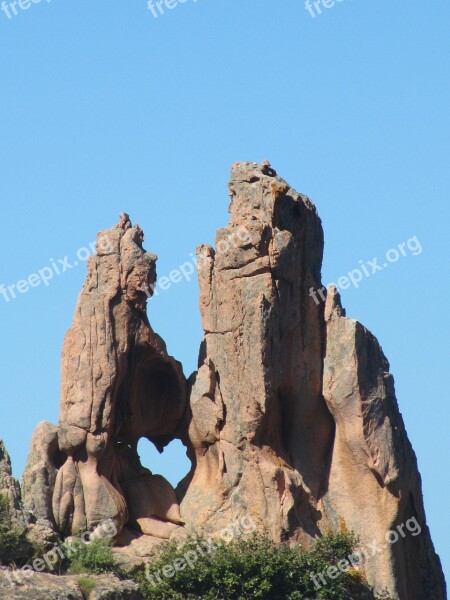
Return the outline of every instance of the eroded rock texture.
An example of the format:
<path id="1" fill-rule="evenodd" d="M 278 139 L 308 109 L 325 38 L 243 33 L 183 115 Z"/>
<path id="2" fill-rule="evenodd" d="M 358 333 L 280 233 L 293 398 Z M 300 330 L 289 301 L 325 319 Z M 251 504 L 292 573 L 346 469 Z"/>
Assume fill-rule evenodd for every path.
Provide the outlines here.
<path id="1" fill-rule="evenodd" d="M 321 289 L 323 234 L 316 208 L 308 198 L 297 193 L 266 163 L 235 163 L 230 179 L 230 224 L 217 232 L 216 249 L 205 245 L 198 248 L 200 304 L 204 333 L 197 370 L 186 383 L 180 364 L 168 355 L 163 341 L 152 331 L 144 307 L 156 278 L 154 256 L 142 250 L 143 232 L 123 214 L 119 225 L 101 233 L 63 350 L 60 427 L 42 423 L 36 431 L 24 480 L 24 495 L 36 518 L 51 522 L 63 536 L 95 527 L 103 520 L 112 518 L 118 530 L 116 555 L 125 564 L 148 555 L 156 543 L 195 531 L 215 535 L 246 517 L 273 538 L 309 546 L 326 531 L 354 530 L 361 538 L 361 548 L 370 551 L 362 567 L 376 597 L 404 600 L 445 600 L 445 580 L 426 525 L 418 467 L 397 404 L 388 363 L 375 337 L 356 321 L 347 318 L 334 288 L 327 293 L 326 304 L 312 291 Z M 141 437 L 149 438 L 160 450 L 176 436 L 184 441 L 193 468 L 176 490 L 162 477 L 141 466 L 136 447 Z M 386 535 L 396 530 L 397 542 L 386 544 Z"/>
<path id="2" fill-rule="evenodd" d="M 201 351 L 200 369 L 192 379 L 191 400 L 192 419 L 189 434 L 194 471 L 182 504 L 182 514 L 189 525 L 214 530 L 225 527 L 233 520 L 251 513 L 259 528 L 266 528 L 275 539 L 292 537 L 308 541 L 319 534 L 317 500 L 321 497 L 334 433 L 334 425 L 322 395 L 324 324 L 322 310 L 309 295 L 309 287 L 319 287 L 323 245 L 321 222 L 311 201 L 295 192 L 266 165 L 239 163 L 233 166 L 230 184 L 230 225 L 217 233 L 216 251 L 206 245 L 199 248 L 200 305 L 205 336 Z"/>
<path id="3" fill-rule="evenodd" d="M 12 471 L 11 460 L 4 443 L 0 438 L 0 495 L 7 501 L 12 522 L 20 527 L 25 527 L 31 523 L 31 516 L 28 510 L 25 509 L 22 503 L 21 490 L 19 482 L 16 478 L 12 476 Z"/>
<path id="4" fill-rule="evenodd" d="M 376 596 L 406 600 L 445 599 L 445 585 L 439 559 L 434 552 L 424 514 L 420 475 L 398 408 L 388 364 L 375 337 L 357 322 L 347 318 L 334 289 L 330 290 L 326 306 L 312 290 L 319 290 L 323 242 L 321 224 L 312 201 L 291 189 L 288 184 L 275 175 L 269 164 L 239 163 L 233 166 L 230 184 L 230 224 L 217 232 L 216 249 L 206 246 L 199 247 L 200 306 L 205 334 L 200 353 L 199 371 L 191 377 L 190 405 L 191 415 L 187 444 L 193 463 L 192 473 L 178 488 L 184 496 L 180 509 L 188 527 L 215 531 L 248 514 L 275 539 L 301 541 L 305 546 L 326 530 L 354 530 L 368 554 L 363 568 Z M 399 539 L 391 545 L 385 541 L 389 531 L 396 529 Z M 374 541 L 380 550 L 372 556 Z M 402 536 L 396 528 L 403 525 Z"/>
<path id="5" fill-rule="evenodd" d="M 156 278 L 155 267 L 156 257 L 142 249 L 143 234 L 138 226 L 132 227 L 126 214 L 120 224 L 99 234 L 95 256 L 90 259 L 87 279 L 79 298 L 72 327 L 66 335 L 63 348 L 60 420 L 57 432 L 42 424 L 34 437 L 25 479 L 25 492 L 34 510 L 44 518 L 50 510 L 58 532 L 67 535 L 93 528 L 106 519 L 112 519 L 119 533 L 127 526 L 140 533 L 166 538 L 181 522 L 175 491 L 166 480 L 141 466 L 137 452 L 137 442 L 143 437 L 150 439 L 160 450 L 177 435 L 177 428 L 186 408 L 186 383 L 180 365 L 167 354 L 164 342 L 153 332 L 146 315 L 146 302 Z M 51 452 L 56 435 L 58 442 L 59 452 Z M 46 500 L 51 489 L 51 508 Z"/>
<path id="6" fill-rule="evenodd" d="M 369 552 L 364 564 L 365 572 L 376 594 L 411 600 L 446 598 L 445 585 L 439 559 L 435 553 L 426 521 L 421 490 L 421 481 L 414 452 L 408 439 L 395 395 L 393 378 L 389 371 L 389 365 L 376 338 L 360 323 L 346 317 L 335 288 L 330 288 L 324 312 L 327 324 L 326 351 L 324 366 L 324 397 L 336 423 L 336 433 L 326 494 L 323 499 L 324 523 L 337 531 L 342 524 L 359 534 L 362 546 Z"/>
<path id="7" fill-rule="evenodd" d="M 22 495 L 24 503 L 31 511 L 36 519 L 40 519 L 49 522 L 51 527 L 55 525 L 53 517 L 52 504 L 53 493 L 58 469 L 62 464 L 64 460 L 59 449 L 58 440 L 58 427 L 46 422 L 41 422 L 34 432 L 31 443 L 31 449 L 28 456 L 27 463 L 22 479 Z"/>

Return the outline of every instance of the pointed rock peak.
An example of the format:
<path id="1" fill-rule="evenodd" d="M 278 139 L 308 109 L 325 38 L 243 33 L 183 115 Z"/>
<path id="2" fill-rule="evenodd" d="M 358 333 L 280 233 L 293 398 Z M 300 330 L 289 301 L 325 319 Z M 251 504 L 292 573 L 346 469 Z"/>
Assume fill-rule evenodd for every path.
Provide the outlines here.
<path id="1" fill-rule="evenodd" d="M 0 473 L 5 473 L 9 475 L 13 474 L 12 473 L 10 456 L 7 451 L 4 443 L 2 439 L 0 439 Z"/>
<path id="2" fill-rule="evenodd" d="M 10 516 L 14 525 L 18 525 L 25 528 L 30 522 L 30 515 L 28 511 L 24 510 L 21 499 L 21 491 L 19 482 L 16 478 L 12 476 L 12 469 L 10 456 L 6 449 L 4 442 L 0 438 L 0 496 L 6 500 L 9 506 Z"/>
<path id="3" fill-rule="evenodd" d="M 231 200 L 230 211 L 232 224 L 252 223 L 259 221 L 268 223 L 272 221 L 276 202 L 279 197 L 288 192 L 290 186 L 278 176 L 267 160 L 266 160 L 260 163 L 248 162 L 238 162 L 233 164 L 229 184 L 229 188 Z"/>
<path id="4" fill-rule="evenodd" d="M 124 212 L 123 212 L 119 214 L 120 221 L 119 226 L 125 231 L 133 226 L 132 225 L 130 218 L 128 214 Z"/>
<path id="5" fill-rule="evenodd" d="M 335 317 L 346 317 L 346 312 L 342 305 L 341 301 L 341 297 L 335 285 L 332 284 L 327 287 L 327 294 L 325 306 L 325 321 L 329 321 Z"/>

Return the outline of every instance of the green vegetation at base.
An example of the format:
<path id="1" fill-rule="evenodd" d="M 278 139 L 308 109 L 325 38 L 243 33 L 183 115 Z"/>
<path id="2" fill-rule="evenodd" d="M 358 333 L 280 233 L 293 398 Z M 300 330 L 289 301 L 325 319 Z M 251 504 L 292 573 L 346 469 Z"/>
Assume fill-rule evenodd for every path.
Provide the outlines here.
<path id="1" fill-rule="evenodd" d="M 116 571 L 114 558 L 112 550 L 112 539 L 98 538 L 87 544 L 80 539 L 73 540 L 70 545 L 71 549 L 65 553 L 67 557 L 68 564 L 68 572 L 72 574 L 85 573 L 99 574 L 111 572 L 115 573 Z"/>
<path id="2" fill-rule="evenodd" d="M 191 539 L 181 546 L 174 542 L 162 546 L 156 560 L 149 565 L 146 573 L 137 571 L 134 575 L 146 600 L 192 600 L 200 598 L 204 600 L 245 600 L 249 599 L 272 600 L 301 600 L 305 599 L 354 600 L 367 597 L 368 590 L 362 575 L 353 569 L 341 573 L 334 579 L 328 578 L 325 585 L 317 589 L 310 575 L 325 573 L 330 566 L 335 567 L 339 561 L 348 559 L 357 545 L 357 539 L 353 534 L 345 532 L 333 535 L 324 535 L 311 551 L 302 551 L 298 547 L 274 543 L 264 536 L 255 533 L 252 537 L 219 545 L 215 551 L 200 557 L 198 547 L 207 548 L 207 540 L 200 538 Z M 166 568 L 174 565 L 189 552 L 196 553 L 199 559 L 181 570 Z M 164 577 L 163 568 L 171 575 Z"/>
<path id="3" fill-rule="evenodd" d="M 251 536 L 235 540 L 227 544 L 214 541 L 212 547 L 206 538 L 192 538 L 180 545 L 179 541 L 160 544 L 155 559 L 148 564 L 146 573 L 142 568 L 131 574 L 121 573 L 115 564 L 111 539 L 95 539 L 87 545 L 80 539 L 71 540 L 72 551 L 67 553 L 62 570 L 74 574 L 87 574 L 78 578 L 77 582 L 83 594 L 88 597 L 95 587 L 95 582 L 88 574 L 111 573 L 136 580 L 145 600 L 251 600 L 304 600 L 308 599 L 349 600 L 359 600 L 371 596 L 361 572 L 351 568 L 345 571 L 340 571 L 335 578 L 327 577 L 327 571 L 350 557 L 359 542 L 354 534 L 344 531 L 337 534 L 329 534 L 320 539 L 311 550 L 304 550 L 299 547 L 286 544 L 276 544 L 263 535 L 256 533 Z M 26 538 L 26 530 L 14 525 L 7 499 L 0 495 L 0 562 L 5 565 L 23 565 L 38 555 L 36 547 Z M 325 575 L 325 584 L 320 578 L 320 573 Z M 315 585 L 315 581 L 321 584 L 320 589 Z M 190 556 L 192 560 L 186 561 L 185 556 Z"/>
<path id="4" fill-rule="evenodd" d="M 22 566 L 39 553 L 40 549 L 28 540 L 26 534 L 26 528 L 16 525 L 13 520 L 9 499 L 4 495 L 0 493 L 0 564 L 7 566 L 12 565 Z"/>
<path id="5" fill-rule="evenodd" d="M 77 583 L 82 593 L 85 598 L 89 598 L 90 593 L 94 590 L 96 586 L 96 582 L 92 579 L 88 577 L 81 577 L 77 578 Z"/>

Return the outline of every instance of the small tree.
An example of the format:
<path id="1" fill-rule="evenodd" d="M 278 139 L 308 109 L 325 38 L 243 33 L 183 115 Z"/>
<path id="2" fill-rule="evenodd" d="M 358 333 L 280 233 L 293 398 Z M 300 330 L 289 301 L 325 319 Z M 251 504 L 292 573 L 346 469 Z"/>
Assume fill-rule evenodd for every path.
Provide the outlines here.
<path id="1" fill-rule="evenodd" d="M 21 566 L 27 563 L 29 559 L 34 557 L 36 553 L 36 547 L 27 539 L 26 532 L 26 528 L 18 526 L 13 520 L 11 508 L 9 500 L 4 494 L 0 494 L 0 563 L 4 565 L 16 564 Z"/>

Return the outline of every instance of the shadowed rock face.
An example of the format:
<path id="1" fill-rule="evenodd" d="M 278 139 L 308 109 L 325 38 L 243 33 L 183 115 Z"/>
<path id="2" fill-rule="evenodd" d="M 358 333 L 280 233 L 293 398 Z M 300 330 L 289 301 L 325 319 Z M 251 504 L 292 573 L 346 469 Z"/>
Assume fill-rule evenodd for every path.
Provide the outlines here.
<path id="1" fill-rule="evenodd" d="M 329 290 L 324 303 L 311 290 L 320 290 L 323 234 L 316 208 L 308 198 L 297 193 L 265 163 L 235 163 L 230 179 L 230 224 L 217 232 L 216 248 L 204 245 L 198 248 L 200 307 L 204 332 L 197 370 L 186 383 L 180 364 L 168 355 L 163 341 L 152 331 L 144 307 L 156 278 L 155 257 L 142 249 L 143 232 L 122 214 L 120 224 L 101 234 L 63 351 L 60 428 L 41 423 L 35 434 L 24 480 L 25 496 L 36 517 L 51 520 L 62 535 L 96 527 L 103 519 L 113 519 L 119 533 L 116 539 L 122 560 L 149 555 L 156 542 L 196 532 L 218 535 L 233 523 L 249 517 L 273 538 L 310 545 L 326 531 L 354 530 L 369 553 L 362 567 L 376 597 L 404 600 L 445 600 L 445 580 L 426 525 L 418 467 L 397 404 L 390 368 L 375 337 L 361 324 L 346 317 L 335 289 Z M 141 437 L 148 437 L 160 450 L 175 437 L 182 439 L 192 462 L 192 470 L 175 491 L 161 475 L 155 475 L 141 466 L 136 447 Z M 386 544 L 386 535 L 396 530 L 397 542 Z"/>

